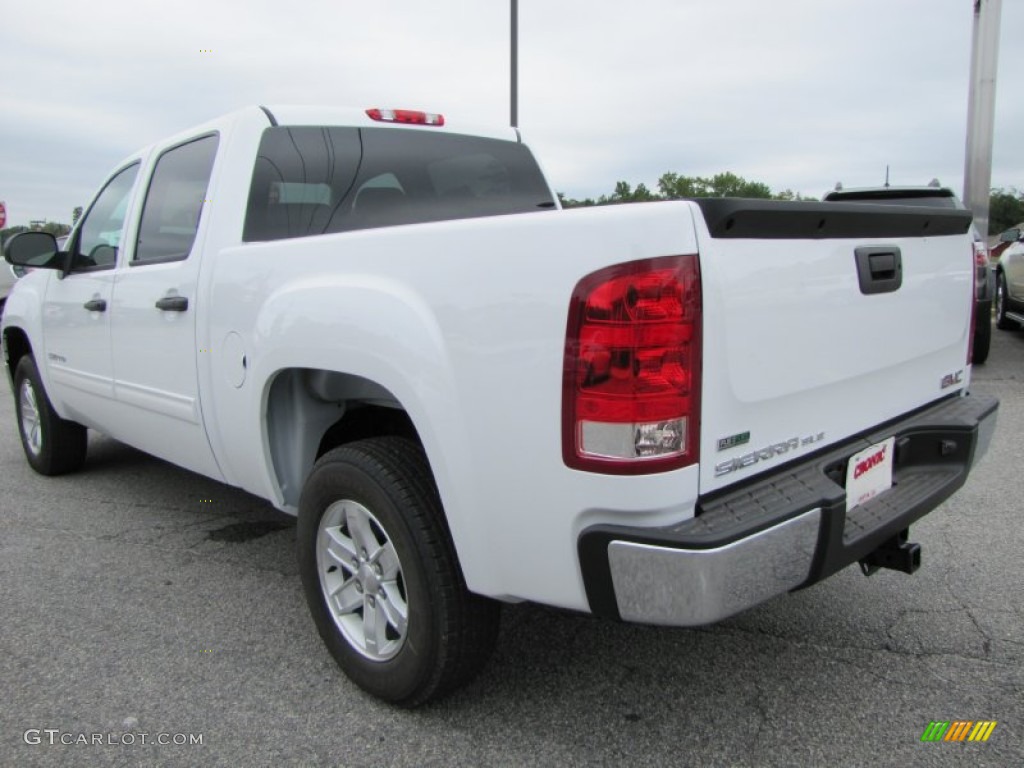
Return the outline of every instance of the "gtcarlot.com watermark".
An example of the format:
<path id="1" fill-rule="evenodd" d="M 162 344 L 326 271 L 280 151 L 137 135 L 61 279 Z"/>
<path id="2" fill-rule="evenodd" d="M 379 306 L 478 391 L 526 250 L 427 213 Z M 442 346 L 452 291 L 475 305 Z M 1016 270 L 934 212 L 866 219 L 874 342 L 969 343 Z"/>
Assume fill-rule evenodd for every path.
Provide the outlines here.
<path id="1" fill-rule="evenodd" d="M 61 745 L 128 746 L 159 745 L 190 746 L 203 745 L 204 733 L 169 733 L 165 732 L 151 733 L 147 732 L 103 733 L 68 732 L 50 728 L 31 728 L 24 731 L 23 742 L 30 745 Z"/>

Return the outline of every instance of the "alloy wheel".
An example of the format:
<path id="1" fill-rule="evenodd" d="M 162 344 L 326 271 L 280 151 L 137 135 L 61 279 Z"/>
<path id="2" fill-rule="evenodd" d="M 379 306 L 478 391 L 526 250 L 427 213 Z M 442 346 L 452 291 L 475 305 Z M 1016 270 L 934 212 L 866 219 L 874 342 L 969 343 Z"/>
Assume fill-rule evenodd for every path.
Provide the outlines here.
<path id="1" fill-rule="evenodd" d="M 376 517 L 364 505 L 352 500 L 341 500 L 330 505 L 322 516 L 316 540 L 316 552 L 320 588 L 332 619 L 348 643 L 363 656 L 373 661 L 386 661 L 398 654 L 405 642 L 408 630 L 408 604 L 402 566 L 392 541 Z"/>
<path id="2" fill-rule="evenodd" d="M 43 447 L 43 438 L 40 411 L 35 390 L 30 379 L 24 379 L 20 389 L 21 428 L 26 448 L 35 456 L 39 456 Z"/>

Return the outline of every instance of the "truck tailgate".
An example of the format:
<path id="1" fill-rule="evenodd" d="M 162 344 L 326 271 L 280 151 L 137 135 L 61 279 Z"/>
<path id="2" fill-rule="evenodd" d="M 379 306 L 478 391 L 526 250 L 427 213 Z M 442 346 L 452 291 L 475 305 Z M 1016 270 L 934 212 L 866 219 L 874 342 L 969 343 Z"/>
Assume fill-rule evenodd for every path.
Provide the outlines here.
<path id="1" fill-rule="evenodd" d="M 704 298 L 704 353 L 700 493 L 714 491 L 871 428 L 966 387 L 970 372 L 967 357 L 973 290 L 970 212 L 860 205 L 817 205 L 738 200 L 702 200 L 694 203 Z"/>

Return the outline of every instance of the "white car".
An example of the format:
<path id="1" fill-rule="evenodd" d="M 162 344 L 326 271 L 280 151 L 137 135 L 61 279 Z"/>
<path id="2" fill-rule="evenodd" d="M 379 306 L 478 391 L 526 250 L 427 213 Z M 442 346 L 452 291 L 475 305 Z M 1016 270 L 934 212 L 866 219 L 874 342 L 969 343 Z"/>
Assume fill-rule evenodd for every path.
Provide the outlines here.
<path id="1" fill-rule="evenodd" d="M 0 265 L 0 311 L 1 313 L 11 289 L 17 279 L 11 266 L 6 264 Z"/>
<path id="2" fill-rule="evenodd" d="M 0 313 L 2 313 L 4 307 L 8 296 L 16 281 L 18 276 L 16 272 L 17 268 L 5 263 L 0 266 Z"/>
<path id="3" fill-rule="evenodd" d="M 1024 231 L 1019 227 L 1008 231 L 1011 237 L 1001 238 L 1005 242 L 1011 243 L 1000 255 L 996 269 L 997 279 L 996 306 L 996 324 L 1002 330 L 1017 330 L 1024 327 Z"/>

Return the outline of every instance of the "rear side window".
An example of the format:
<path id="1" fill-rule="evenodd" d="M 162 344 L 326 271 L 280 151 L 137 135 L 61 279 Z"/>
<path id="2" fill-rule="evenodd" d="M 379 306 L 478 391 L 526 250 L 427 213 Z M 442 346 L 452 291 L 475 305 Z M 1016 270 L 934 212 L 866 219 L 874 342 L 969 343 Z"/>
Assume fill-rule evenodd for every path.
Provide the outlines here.
<path id="1" fill-rule="evenodd" d="M 198 228 L 200 215 L 205 202 L 218 142 L 217 136 L 209 135 L 175 147 L 160 156 L 155 167 L 144 204 L 133 263 L 173 261 L 187 258 L 192 248 Z"/>
<path id="2" fill-rule="evenodd" d="M 243 237 L 245 241 L 273 240 L 394 225 L 536 211 L 555 207 L 547 186 L 530 152 L 519 143 L 452 134 L 381 128 L 294 127 L 278 126 L 264 131 L 253 173 Z"/>

